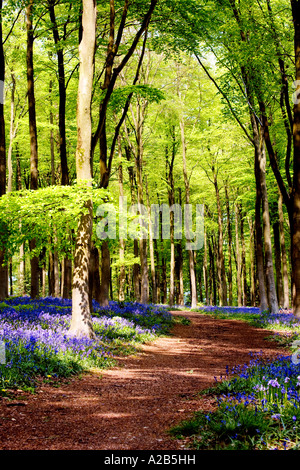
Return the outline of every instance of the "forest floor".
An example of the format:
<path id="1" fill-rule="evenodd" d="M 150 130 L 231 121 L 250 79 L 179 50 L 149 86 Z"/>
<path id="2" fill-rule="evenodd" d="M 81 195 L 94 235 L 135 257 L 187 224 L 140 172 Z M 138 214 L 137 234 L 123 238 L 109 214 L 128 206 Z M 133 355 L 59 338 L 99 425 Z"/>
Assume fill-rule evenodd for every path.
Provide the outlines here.
<path id="1" fill-rule="evenodd" d="M 190 418 L 195 411 L 204 410 L 210 411 L 216 406 L 214 397 L 198 395 L 200 391 L 215 384 L 215 378 L 226 375 L 226 366 L 233 367 L 250 361 L 250 352 L 261 352 L 267 357 L 274 357 L 287 351 L 282 350 L 276 342 L 267 339 L 270 333 L 265 330 L 257 329 L 242 321 L 230 320 L 216 320 L 210 316 L 191 312 L 173 312 L 190 319 L 190 325 L 177 324 L 173 329 L 171 336 L 159 338 L 153 342 L 142 346 L 139 352 L 133 356 L 119 358 L 118 366 L 104 371 L 85 374 L 60 382 L 57 387 L 42 383 L 35 394 L 19 392 L 14 399 L 0 398 L 0 450 L 185 450 L 188 444 L 181 440 L 176 440 L 168 435 L 168 429 L 183 420 Z"/>

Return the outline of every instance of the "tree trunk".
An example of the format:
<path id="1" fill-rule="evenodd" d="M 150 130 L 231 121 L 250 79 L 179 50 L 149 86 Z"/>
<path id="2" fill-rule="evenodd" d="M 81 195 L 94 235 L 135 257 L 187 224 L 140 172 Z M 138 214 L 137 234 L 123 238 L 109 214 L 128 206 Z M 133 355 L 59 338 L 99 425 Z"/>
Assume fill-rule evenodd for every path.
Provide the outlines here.
<path id="1" fill-rule="evenodd" d="M 66 299 L 70 299 L 72 295 L 72 260 L 66 257 L 65 257 L 63 261 L 64 266 L 63 275 L 63 284 L 62 297 Z"/>
<path id="2" fill-rule="evenodd" d="M 110 254 L 108 241 L 103 239 L 101 247 L 101 274 L 100 295 L 99 302 L 101 306 L 105 307 L 109 305 L 109 300 L 110 278 L 111 273 L 110 268 Z"/>
<path id="3" fill-rule="evenodd" d="M 153 235 L 152 225 L 151 214 L 150 200 L 147 181 L 146 179 L 146 191 L 147 201 L 148 215 L 149 237 L 149 241 L 150 263 L 151 270 L 152 286 L 152 301 L 155 305 L 157 302 L 157 285 L 156 278 L 155 259 Z"/>
<path id="4" fill-rule="evenodd" d="M 264 242 L 265 252 L 265 268 L 267 289 L 269 304 L 270 309 L 271 313 L 278 313 L 278 304 L 276 292 L 276 288 L 274 274 L 272 251 L 271 231 L 270 224 L 270 220 L 268 198 L 266 180 L 265 174 L 266 162 L 266 157 L 264 143 L 262 140 L 260 151 L 258 155 L 259 159 L 260 176 L 262 197 L 262 204 L 263 210 L 262 214 L 263 220 Z"/>
<path id="5" fill-rule="evenodd" d="M 28 100 L 29 122 L 30 146 L 30 190 L 38 190 L 38 144 L 37 139 L 36 116 L 34 81 L 33 54 L 33 45 L 34 41 L 32 19 L 32 15 L 34 0 L 29 0 L 26 9 L 27 42 L 27 84 L 28 88 L 27 92 Z M 30 259 L 31 269 L 31 290 L 30 292 L 31 298 L 35 298 L 39 296 L 39 258 L 36 254 L 32 254 Z M 36 243 L 35 238 L 29 241 L 30 252 L 32 253 L 36 248 Z"/>
<path id="6" fill-rule="evenodd" d="M 52 105 L 52 80 L 50 80 L 49 89 L 49 110 L 50 116 L 49 114 L 50 130 L 50 146 L 51 166 L 51 185 L 55 185 L 55 154 L 54 147 L 55 149 L 54 143 L 55 145 L 54 138 L 53 125 L 54 123 Z"/>
<path id="7" fill-rule="evenodd" d="M 264 254 L 263 249 L 263 238 L 261 222 L 261 212 L 262 198 L 261 191 L 260 174 L 258 154 L 260 150 L 259 149 L 259 144 L 255 146 L 255 169 L 256 191 L 255 214 L 255 220 L 256 242 L 256 259 L 258 282 L 259 287 L 260 307 L 260 311 L 266 311 L 268 308 L 268 300 L 265 282 Z"/>
<path id="8" fill-rule="evenodd" d="M 77 102 L 77 138 L 76 161 L 76 173 L 78 182 L 85 182 L 87 186 L 90 186 L 92 177 L 91 170 L 91 138 L 92 134 L 91 115 L 91 104 L 94 69 L 94 58 L 96 38 L 96 17 L 97 9 L 95 0 L 83 0 L 82 26 L 83 28 L 81 41 L 79 45 L 79 78 Z M 78 337 L 83 336 L 94 337 L 91 316 L 89 300 L 89 268 L 91 244 L 93 216 L 93 203 L 89 198 L 85 204 L 85 211 L 81 214 L 78 226 L 75 249 L 73 276 L 72 303 L 72 317 L 69 333 Z"/>
<path id="9" fill-rule="evenodd" d="M 176 260 L 178 264 L 178 305 L 183 306 L 184 306 L 184 288 L 183 267 L 183 253 L 181 241 L 179 241 L 177 245 L 177 260 Z"/>
<path id="10" fill-rule="evenodd" d="M 210 290 L 211 294 L 210 303 L 211 305 L 216 306 L 217 304 L 217 287 L 215 269 L 215 264 L 214 259 L 215 261 L 214 254 L 214 241 L 212 237 L 211 239 L 211 243 L 209 243 L 209 249 L 210 269 L 210 276 L 211 286 Z"/>
<path id="11" fill-rule="evenodd" d="M 136 165 L 137 185 L 137 196 L 138 204 L 140 215 L 140 225 L 142 228 L 143 233 L 141 237 L 139 242 L 140 254 L 141 276 L 141 302 L 145 304 L 149 303 L 149 278 L 148 274 L 147 247 L 147 240 L 146 233 L 147 229 L 145 220 L 146 214 L 143 213 L 142 208 L 144 207 L 143 198 L 143 179 L 142 175 L 143 167 L 143 149 L 142 136 L 143 116 L 141 116 L 141 110 L 139 105 L 138 107 L 138 115 L 136 127 L 137 135 L 137 146 L 135 158 Z"/>
<path id="12" fill-rule="evenodd" d="M 63 48 L 61 45 L 61 40 L 59 36 L 58 26 L 56 21 L 55 8 L 56 1 L 50 0 L 48 4 L 50 19 L 52 23 L 52 28 L 53 36 L 56 48 L 58 65 L 59 98 L 59 145 L 60 151 L 61 173 L 61 185 L 69 185 L 69 176 L 67 159 L 66 142 L 66 127 L 65 123 L 66 107 L 66 89 L 65 80 L 64 59 L 64 55 Z"/>
<path id="13" fill-rule="evenodd" d="M 219 306 L 227 305 L 227 286 L 226 279 L 225 266 L 223 246 L 223 224 L 222 219 L 223 221 L 221 205 L 219 188 L 217 178 L 217 173 L 213 167 L 214 184 L 217 203 L 218 219 L 218 259 L 217 257 L 218 263 L 218 275 L 219 297 Z"/>
<path id="14" fill-rule="evenodd" d="M 205 304 L 208 305 L 209 305 L 209 290 L 208 275 L 207 256 L 207 233 L 205 227 L 204 230 L 204 249 L 203 268 L 203 278 L 205 294 Z M 231 303 L 230 305 L 232 305 L 232 300 Z"/>
<path id="15" fill-rule="evenodd" d="M 241 204 L 239 208 L 240 212 L 240 217 L 241 239 L 242 249 L 241 264 L 242 286 L 242 291 L 243 305 L 246 306 L 247 304 L 247 281 L 246 260 L 246 250 L 245 246 L 244 225 L 244 221 L 242 209 Z"/>
<path id="16" fill-rule="evenodd" d="M 183 251 L 181 239 L 177 244 L 177 250 L 178 256 L 177 254 L 178 272 L 178 279 L 179 283 L 178 294 L 178 305 L 183 306 L 184 304 L 184 289 L 183 268 Z M 182 206 L 181 189 L 180 187 L 179 189 L 179 203 L 180 207 Z"/>
<path id="17" fill-rule="evenodd" d="M 160 256 L 157 239 L 154 239 L 154 248 L 156 263 L 156 277 L 157 303 L 160 303 L 161 301 L 161 283 L 160 260 Z"/>
<path id="18" fill-rule="evenodd" d="M 169 298 L 169 302 L 170 306 L 174 305 L 175 295 L 175 253 L 174 230 L 174 212 L 172 209 L 170 212 L 170 277 Z M 168 147 L 166 150 L 166 167 L 168 186 L 168 190 L 169 208 L 171 209 L 175 203 L 174 184 L 173 169 L 176 150 L 175 149 L 175 133 L 173 128 L 172 130 L 172 136 L 173 140 L 171 160 L 169 163 L 168 158 Z"/>
<path id="19" fill-rule="evenodd" d="M 256 287 L 255 266 L 255 238 L 253 222 L 251 218 L 249 216 L 248 220 L 250 232 L 250 282 L 250 300 L 251 306 L 255 306 L 256 304 Z"/>
<path id="20" fill-rule="evenodd" d="M 12 189 L 13 183 L 13 175 L 12 154 L 13 142 L 15 138 L 16 134 L 15 121 L 15 96 L 16 82 L 15 78 L 14 73 L 11 73 L 12 84 L 11 101 L 10 125 L 10 133 L 9 146 L 7 156 L 8 177 L 7 190 L 9 192 L 11 192 L 13 188 Z"/>
<path id="21" fill-rule="evenodd" d="M 185 128 L 183 119 L 180 119 L 180 123 L 181 139 L 182 147 L 183 169 L 184 181 L 185 185 L 186 201 L 186 205 L 189 205 L 190 201 L 190 193 L 189 182 L 187 173 L 186 154 Z M 189 265 L 190 280 L 191 292 L 191 308 L 197 308 L 197 291 L 195 271 L 194 262 L 194 257 L 192 249 L 188 249 Z M 191 241 L 188 234 L 186 234 L 187 242 L 188 243 Z"/>
<path id="22" fill-rule="evenodd" d="M 242 306 L 242 283 L 241 260 L 240 251 L 239 230 L 239 210 L 237 204 L 235 206 L 235 218 L 236 240 L 236 266 L 237 294 L 237 302 L 238 306 Z"/>
<path id="23" fill-rule="evenodd" d="M 0 0 L 0 197 L 5 194 L 6 190 L 6 158 L 5 135 L 4 105 L 4 90 L 5 68 L 5 63 L 3 47 L 2 28 L 2 0 Z M 0 246 L 0 301 L 8 297 L 8 270 L 7 265 L 4 264 L 5 254 L 5 248 Z"/>
<path id="24" fill-rule="evenodd" d="M 294 315 L 298 318 L 300 318 L 300 101 L 299 98 L 294 102 L 294 108 L 293 147 L 294 151 L 293 170 L 292 208 L 291 229 L 291 255 L 292 277 L 292 282 L 293 290 L 292 294 Z M 296 72 L 295 77 L 297 81 L 297 91 L 299 94 L 300 68 L 300 4 L 298 0 L 291 0 L 292 11 L 294 27 L 294 44 Z"/>
<path id="25" fill-rule="evenodd" d="M 232 233 L 231 224 L 230 209 L 230 205 L 227 185 L 225 185 L 226 210 L 227 212 L 227 221 L 228 243 L 228 271 L 227 275 L 228 279 L 228 291 L 229 291 L 228 295 L 229 305 L 232 306 L 233 304 L 232 283 Z"/>
<path id="26" fill-rule="evenodd" d="M 277 219 L 273 224 L 274 246 L 275 261 L 276 279 L 276 286 L 277 296 L 279 304 L 279 306 L 283 307 L 283 282 L 282 275 L 281 262 L 280 239 L 279 221 Z"/>
<path id="27" fill-rule="evenodd" d="M 120 236 L 119 245 L 119 256 L 120 260 L 119 279 L 119 289 L 118 298 L 121 303 L 125 300 L 125 288 L 126 274 L 124 262 L 125 256 L 125 242 L 124 238 Z M 119 191 L 119 197 L 123 199 L 124 195 L 123 182 L 123 175 L 122 156 L 122 152 L 120 138 L 118 138 L 119 163 L 118 173 Z"/>
<path id="28" fill-rule="evenodd" d="M 280 244 L 282 263 L 283 288 L 283 303 L 282 307 L 285 309 L 288 309 L 290 304 L 289 299 L 289 280 L 288 269 L 286 249 L 285 242 L 284 225 L 283 206 L 283 202 L 281 192 L 279 192 L 278 205 L 279 220 L 280 240 Z"/>

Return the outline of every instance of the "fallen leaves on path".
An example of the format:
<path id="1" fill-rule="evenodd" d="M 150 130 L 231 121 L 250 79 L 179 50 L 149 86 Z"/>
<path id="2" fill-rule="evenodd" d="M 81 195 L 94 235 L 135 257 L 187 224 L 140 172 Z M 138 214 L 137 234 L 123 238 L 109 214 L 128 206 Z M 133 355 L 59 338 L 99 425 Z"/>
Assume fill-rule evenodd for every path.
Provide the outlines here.
<path id="1" fill-rule="evenodd" d="M 194 312 L 179 312 L 192 321 L 190 325 L 175 325 L 171 336 L 159 338 L 155 342 L 142 346 L 141 351 L 134 356 L 119 358 L 118 366 L 108 370 L 83 375 L 64 382 L 57 389 L 47 384 L 42 384 L 35 395 L 20 393 L 20 397 L 12 401 L 2 398 L 0 402 L 0 450 L 184 450 L 184 442 L 169 437 L 167 432 L 170 427 L 189 417 L 196 411 L 202 409 L 211 410 L 214 405 L 213 398 L 198 395 L 200 391 L 213 385 L 215 378 L 225 374 L 226 366 L 232 367 L 249 362 L 250 358 L 249 353 L 262 351 L 266 357 L 273 357 L 283 352 L 276 343 L 266 339 L 268 332 L 254 328 L 243 322 L 232 320 L 218 320 L 206 315 L 201 315 Z"/>

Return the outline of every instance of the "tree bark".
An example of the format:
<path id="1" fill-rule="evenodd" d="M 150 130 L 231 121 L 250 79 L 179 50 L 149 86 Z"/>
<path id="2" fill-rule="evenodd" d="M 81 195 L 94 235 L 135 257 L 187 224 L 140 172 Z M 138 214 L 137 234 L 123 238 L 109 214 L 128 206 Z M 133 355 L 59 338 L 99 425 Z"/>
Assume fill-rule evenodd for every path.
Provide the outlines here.
<path id="1" fill-rule="evenodd" d="M 250 302 L 251 306 L 256 306 L 256 279 L 255 272 L 256 274 L 255 264 L 256 266 L 255 259 L 255 236 L 253 222 L 251 216 L 248 219 L 249 228 L 250 232 Z"/>
<path id="2" fill-rule="evenodd" d="M 148 262 L 147 258 L 148 254 L 147 239 L 147 219 L 146 221 L 147 214 L 143 214 L 144 202 L 143 167 L 143 128 L 146 106 L 142 106 L 138 103 L 137 108 L 137 118 L 133 120 L 135 121 L 136 139 L 135 161 L 137 184 L 137 199 L 140 217 L 140 221 L 139 221 L 142 232 L 139 243 L 141 282 L 141 302 L 145 304 L 149 303 L 149 285 Z"/>
<path id="3" fill-rule="evenodd" d="M 207 255 L 207 232 L 205 228 L 204 229 L 204 249 L 203 268 L 203 278 L 205 294 L 205 304 L 208 305 L 209 305 L 209 291 L 208 274 Z M 232 305 L 232 300 L 231 298 L 231 304 L 229 305 Z M 231 289 L 231 293 L 232 295 L 232 291 Z"/>
<path id="4" fill-rule="evenodd" d="M 61 39 L 59 36 L 58 26 L 56 21 L 55 8 L 56 1 L 48 0 L 48 5 L 50 17 L 52 24 L 52 29 L 54 41 L 56 47 L 57 55 L 58 74 L 59 92 L 59 145 L 60 151 L 61 173 L 61 185 L 69 185 L 69 175 L 67 159 L 66 140 L 66 127 L 65 123 L 66 107 L 66 89 L 65 80 L 64 57 L 64 53 L 63 48 L 61 45 Z"/>
<path id="5" fill-rule="evenodd" d="M 264 254 L 263 245 L 263 236 L 261 222 L 261 212 L 262 198 L 261 191 L 260 174 L 259 161 L 258 154 L 260 150 L 259 146 L 259 142 L 257 142 L 257 136 L 255 132 L 255 141 L 256 142 L 255 149 L 255 169 L 256 191 L 255 214 L 256 247 L 256 256 L 257 272 L 259 288 L 260 304 L 260 310 L 265 312 L 268 308 L 268 300 L 265 281 Z"/>
<path id="6" fill-rule="evenodd" d="M 51 166 L 51 185 L 55 185 L 55 152 L 54 147 L 55 149 L 54 142 L 54 138 L 53 125 L 54 123 L 52 105 L 52 80 L 50 80 L 49 89 L 49 108 L 50 136 L 50 146 Z"/>
<path id="7" fill-rule="evenodd" d="M 120 260 L 119 277 L 119 289 L 118 298 L 121 303 L 125 300 L 125 288 L 126 274 L 124 262 L 125 256 L 125 242 L 124 238 L 120 236 L 119 243 L 119 256 Z M 122 154 L 122 151 L 120 139 L 118 139 L 119 162 L 118 173 L 119 193 L 119 197 L 122 198 L 124 197 L 123 178 Z"/>
<path id="8" fill-rule="evenodd" d="M 276 292 L 272 252 L 271 230 L 270 226 L 270 222 L 269 207 L 267 189 L 265 173 L 266 169 L 266 159 L 264 143 L 263 140 L 258 154 L 260 175 L 260 179 L 262 196 L 262 207 L 263 227 L 264 237 L 265 259 L 265 267 L 267 290 L 269 306 L 271 313 L 278 313 L 278 302 Z"/>
<path id="9" fill-rule="evenodd" d="M 237 302 L 238 306 L 242 306 L 242 282 L 241 261 L 240 251 L 239 230 L 239 211 L 237 203 L 235 206 L 235 219 L 236 241 L 236 269 L 237 275 L 236 273 L 237 287 Z"/>
<path id="10" fill-rule="evenodd" d="M 184 289 L 183 268 L 183 251 L 182 244 L 181 240 L 180 240 L 177 245 L 177 250 L 178 256 L 177 254 L 178 272 L 178 285 L 179 283 L 178 290 L 178 305 L 183 306 L 184 304 Z M 179 187 L 179 197 L 178 201 L 181 208 L 182 206 L 181 187 L 180 189 Z"/>
<path id="11" fill-rule="evenodd" d="M 300 101 L 299 97 L 294 103 L 293 147 L 294 152 L 293 169 L 292 207 L 291 228 L 291 255 L 292 277 L 292 291 L 293 309 L 294 315 L 298 318 L 300 318 Z M 299 94 L 300 66 L 300 2 L 297 0 L 291 0 L 292 12 L 294 27 L 294 41 L 295 63 L 295 77 L 298 82 L 297 91 Z"/>
<path id="12" fill-rule="evenodd" d="M 282 265 L 281 261 L 280 238 L 279 222 L 277 219 L 273 224 L 274 246 L 275 261 L 276 281 L 276 288 L 278 301 L 280 306 L 282 307 L 284 302 L 283 297 L 283 286 L 282 271 L 281 267 Z"/>
<path id="13" fill-rule="evenodd" d="M 210 303 L 211 305 L 216 306 L 217 304 L 217 286 L 215 268 L 215 256 L 214 258 L 215 244 L 212 236 L 211 238 L 211 242 L 209 242 L 209 249 L 210 269 L 210 280 L 211 284 L 210 289 L 211 294 Z"/>
<path id="14" fill-rule="evenodd" d="M 287 256 L 285 242 L 284 223 L 283 206 L 283 202 L 281 193 L 279 191 L 278 206 L 279 219 L 280 241 L 280 246 L 282 262 L 283 289 L 283 305 L 282 305 L 284 309 L 288 309 L 290 304 L 289 297 L 289 280 L 288 269 Z"/>
<path id="15" fill-rule="evenodd" d="M 107 240 L 103 240 L 101 247 L 101 275 L 100 294 L 99 301 L 100 305 L 105 307 L 109 305 L 109 300 L 110 278 L 111 273 L 110 268 L 110 254 L 108 242 Z"/>
<path id="16" fill-rule="evenodd" d="M 152 286 L 152 303 L 156 304 L 157 302 L 157 284 L 156 277 L 155 258 L 155 254 L 153 236 L 151 213 L 150 200 L 148 187 L 147 180 L 146 181 L 146 191 L 147 201 L 148 215 L 149 237 L 149 241 L 150 263 L 151 270 Z"/>
<path id="17" fill-rule="evenodd" d="M 76 160 L 76 173 L 78 181 L 90 186 L 92 177 L 91 170 L 91 139 L 92 135 L 91 114 L 91 104 L 94 69 L 94 60 L 96 37 L 96 20 L 97 8 L 95 0 L 83 0 L 82 27 L 82 37 L 79 46 L 79 59 L 80 63 L 79 72 L 79 78 L 77 102 L 77 137 Z M 72 302 L 72 315 L 69 333 L 78 337 L 83 336 L 94 337 L 91 316 L 89 300 L 89 270 L 92 230 L 93 218 L 93 203 L 89 198 L 85 204 L 85 211 L 81 214 L 78 226 L 75 249 L 73 275 Z"/>
<path id="18" fill-rule="evenodd" d="M 170 306 L 174 305 L 175 295 L 175 253 L 174 230 L 174 212 L 172 209 L 170 212 L 170 277 L 169 298 L 169 302 Z M 175 148 L 176 143 L 175 140 L 175 132 L 174 127 L 171 131 L 172 135 L 172 149 L 170 163 L 168 157 L 168 146 L 166 149 L 166 169 L 168 185 L 168 190 L 169 208 L 171 209 L 175 202 L 174 178 L 173 173 L 174 163 L 176 151 Z"/>
<path id="19" fill-rule="evenodd" d="M 231 223 L 230 208 L 230 204 L 227 185 L 225 185 L 226 210 L 227 212 L 227 221 L 228 243 L 228 271 L 227 275 L 228 279 L 228 301 L 230 306 L 234 305 L 233 304 L 232 282 L 232 234 Z"/>
<path id="20" fill-rule="evenodd" d="M 242 291 L 243 305 L 246 306 L 247 304 L 247 281 L 246 260 L 246 250 L 245 246 L 244 225 L 244 221 L 242 207 L 240 204 L 239 208 L 240 212 L 240 217 L 241 239 L 242 249 L 241 264 L 242 286 Z"/>
<path id="21" fill-rule="evenodd" d="M 7 191 L 10 192 L 12 191 L 13 181 L 13 175 L 12 154 L 13 142 L 15 138 L 16 134 L 15 121 L 15 96 L 16 82 L 15 78 L 14 73 L 11 73 L 12 84 L 11 101 L 10 125 L 10 133 L 9 146 L 7 156 L 8 178 L 7 187 Z"/>
<path id="22" fill-rule="evenodd" d="M 5 69 L 5 61 L 3 48 L 2 27 L 2 0 L 0 0 L 0 91 L 0 159 L 0 197 L 5 194 L 6 190 L 6 154 L 5 131 L 4 106 L 4 91 Z M 5 248 L 0 246 L 0 301 L 8 297 L 8 266 L 4 263 L 5 257 Z"/>
<path id="23" fill-rule="evenodd" d="M 38 190 L 38 144 L 37 139 L 36 116 L 35 94 L 34 85 L 33 49 L 34 39 L 32 19 L 32 16 L 34 0 L 30 0 L 26 6 L 27 45 L 27 52 L 26 56 L 27 62 L 27 91 L 28 101 L 29 123 L 30 145 L 30 190 Z M 31 298 L 35 298 L 39 296 L 39 258 L 36 254 L 32 254 L 30 259 L 31 269 L 31 290 L 30 292 Z M 36 248 L 36 240 L 32 238 L 29 243 L 31 253 L 33 253 Z"/>
<path id="24" fill-rule="evenodd" d="M 222 219 L 223 221 L 222 213 L 220 195 L 217 177 L 217 173 L 213 166 L 212 170 L 213 172 L 215 192 L 217 204 L 218 220 L 218 260 L 217 258 L 218 264 L 218 276 L 219 298 L 219 302 L 220 306 L 227 305 L 227 284 L 226 279 L 225 266 L 223 246 L 223 224 Z"/>
<path id="25" fill-rule="evenodd" d="M 189 205 L 190 201 L 190 190 L 188 177 L 187 173 L 186 152 L 185 129 L 184 122 L 182 118 L 180 120 L 180 127 L 182 148 L 183 168 L 184 182 L 185 186 L 186 200 L 186 204 Z M 188 248 L 189 266 L 190 279 L 191 291 L 191 308 L 197 308 L 197 291 L 195 271 L 194 260 L 194 255 L 192 250 Z M 190 234 L 186 234 L 187 242 L 190 242 L 189 235 Z"/>

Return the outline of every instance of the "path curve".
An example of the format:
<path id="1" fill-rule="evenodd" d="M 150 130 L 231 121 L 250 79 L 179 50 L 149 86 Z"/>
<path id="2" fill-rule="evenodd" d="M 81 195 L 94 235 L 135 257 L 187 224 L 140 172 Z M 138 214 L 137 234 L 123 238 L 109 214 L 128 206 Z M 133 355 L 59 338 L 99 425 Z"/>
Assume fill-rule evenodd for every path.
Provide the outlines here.
<path id="1" fill-rule="evenodd" d="M 167 430 L 199 409 L 210 409 L 212 402 L 207 398 L 199 397 L 197 392 L 214 384 L 214 378 L 225 374 L 226 366 L 232 367 L 250 361 L 249 353 L 261 351 L 270 358 L 284 352 L 275 343 L 266 339 L 269 333 L 265 330 L 254 328 L 243 322 L 232 320 L 216 320 L 209 316 L 190 312 L 172 312 L 189 318 L 193 322 L 189 325 L 176 325 L 172 331 L 172 336 L 158 339 L 153 343 L 145 345 L 137 355 L 119 359 L 119 366 L 99 373 L 83 375 L 82 379 L 74 378 L 57 389 L 43 384 L 36 395 L 26 396 L 12 402 L 2 398 L 0 402 L 0 450 L 184 450 L 184 443 L 168 437 Z"/>

